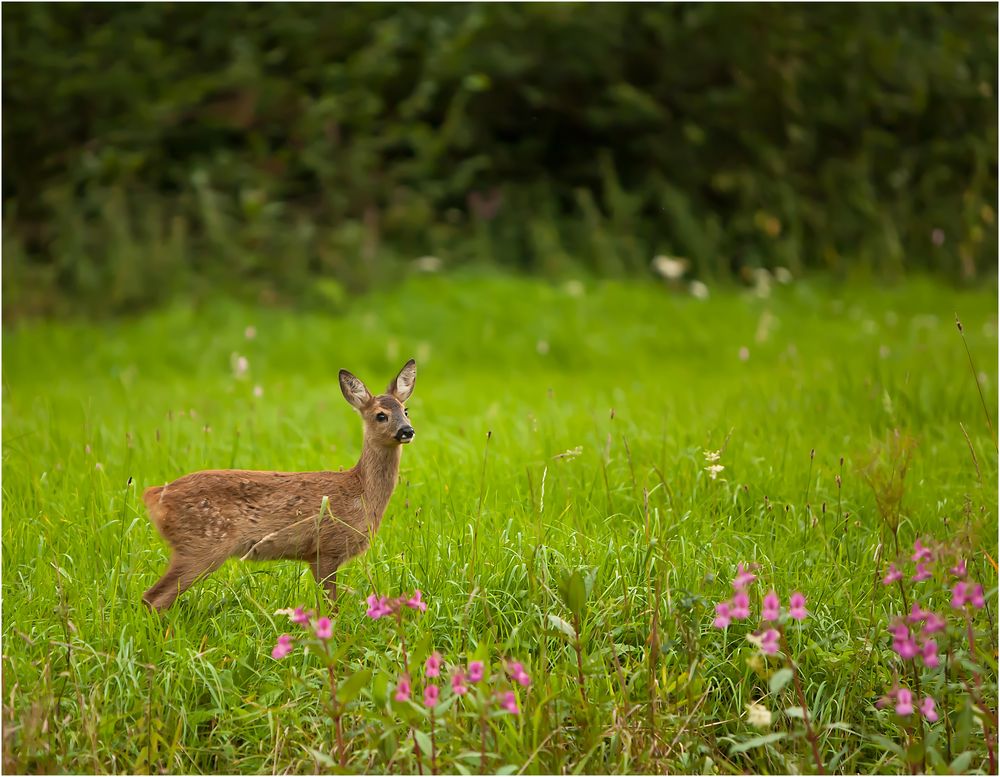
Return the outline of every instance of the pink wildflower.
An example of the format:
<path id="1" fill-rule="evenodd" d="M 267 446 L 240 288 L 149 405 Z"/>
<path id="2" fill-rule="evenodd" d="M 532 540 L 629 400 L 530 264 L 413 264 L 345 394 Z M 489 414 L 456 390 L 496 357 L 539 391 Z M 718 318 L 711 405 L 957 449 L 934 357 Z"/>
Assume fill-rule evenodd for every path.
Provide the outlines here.
<path id="1" fill-rule="evenodd" d="M 417 609 L 423 612 L 427 610 L 427 604 L 421 600 L 422 595 L 420 590 L 416 589 L 413 595 L 406 603 L 407 606 L 413 609 Z"/>
<path id="2" fill-rule="evenodd" d="M 883 584 L 888 586 L 897 581 L 902 579 L 902 572 L 898 569 L 894 563 L 890 563 L 888 571 L 886 575 L 883 579 Z"/>
<path id="3" fill-rule="evenodd" d="M 962 609 L 970 599 L 967 594 L 968 584 L 962 581 L 960 581 L 955 583 L 952 589 L 952 594 L 951 607 L 955 609 Z"/>
<path id="4" fill-rule="evenodd" d="M 895 695 L 895 699 L 896 703 L 895 708 L 896 712 L 901 716 L 907 716 L 913 713 L 913 697 L 911 692 L 905 688 L 899 688 Z"/>
<path id="5" fill-rule="evenodd" d="M 929 561 L 932 559 L 932 550 L 923 545 L 919 539 L 915 541 L 914 548 L 914 553 L 911 558 L 914 562 Z"/>
<path id="6" fill-rule="evenodd" d="M 512 678 L 516 682 L 525 687 L 530 686 L 531 682 L 530 676 L 525 671 L 522 664 L 519 662 L 513 662 L 508 665 L 508 670 Z"/>
<path id="7" fill-rule="evenodd" d="M 935 700 L 931 697 L 927 695 L 920 703 L 919 708 L 921 713 L 925 718 L 927 720 L 932 723 L 938 720 L 938 715 L 935 708 Z"/>
<path id="8" fill-rule="evenodd" d="M 731 616 L 729 604 L 730 603 L 724 602 L 716 604 L 716 617 L 713 623 L 714 628 L 725 629 L 731 622 Z"/>
<path id="9" fill-rule="evenodd" d="M 502 694 L 500 706 L 506 711 L 515 715 L 519 714 L 519 710 L 515 693 L 512 691 L 508 691 Z"/>
<path id="10" fill-rule="evenodd" d="M 428 677 L 437 677 L 440 675 L 441 657 L 439 653 L 435 651 L 427 659 L 425 663 L 425 675 Z"/>
<path id="11" fill-rule="evenodd" d="M 301 607 L 296 607 L 290 618 L 292 622 L 302 626 L 306 625 L 309 621 L 313 613 L 310 611 L 306 611 Z"/>
<path id="12" fill-rule="evenodd" d="M 916 573 L 910 578 L 914 582 L 919 582 L 928 579 L 932 576 L 924 561 L 917 562 Z"/>
<path id="13" fill-rule="evenodd" d="M 904 639 L 897 639 L 893 641 L 893 650 L 905 660 L 909 660 L 915 657 L 919 652 L 917 644 L 914 639 L 908 637 Z"/>
<path id="14" fill-rule="evenodd" d="M 425 688 L 424 697 L 424 705 L 429 708 L 436 706 L 439 696 L 439 688 L 435 685 L 431 684 Z"/>
<path id="15" fill-rule="evenodd" d="M 764 598 L 763 603 L 762 616 L 764 620 L 772 622 L 779 620 L 780 608 L 780 600 L 776 592 L 772 590 Z"/>
<path id="16" fill-rule="evenodd" d="M 736 592 L 729 603 L 729 611 L 731 619 L 738 620 L 748 618 L 750 614 L 749 607 L 749 597 L 745 591 L 741 590 Z"/>
<path id="17" fill-rule="evenodd" d="M 897 640 L 902 640 L 908 638 L 909 634 L 909 629 L 905 624 L 902 619 L 897 617 L 893 619 L 893 620 L 887 628 L 889 632 Z"/>
<path id="18" fill-rule="evenodd" d="M 962 609 L 966 604 L 971 604 L 978 609 L 984 607 L 984 594 L 982 585 L 978 584 L 974 585 L 962 581 L 955 583 L 952 589 L 952 597 L 951 606 L 956 609 Z"/>
<path id="19" fill-rule="evenodd" d="M 926 615 L 926 620 L 923 629 L 923 634 L 932 634 L 944 630 L 946 623 L 942 617 L 932 612 L 928 612 Z"/>
<path id="20" fill-rule="evenodd" d="M 930 613 L 924 610 L 920 607 L 918 602 L 914 602 L 911 608 L 911 612 L 907 617 L 908 622 L 915 623 L 924 621 Z"/>
<path id="21" fill-rule="evenodd" d="M 385 597 L 372 594 L 367 597 L 368 608 L 366 612 L 367 617 L 376 620 L 392 613 L 392 609 L 389 600 Z"/>
<path id="22" fill-rule="evenodd" d="M 397 689 L 394 698 L 397 702 L 405 702 L 409 700 L 411 696 L 411 686 L 409 677 L 405 676 L 401 676 L 397 684 Z"/>
<path id="23" fill-rule="evenodd" d="M 314 632 L 317 638 L 324 640 L 329 640 L 332 636 L 332 624 L 329 618 L 323 616 L 314 623 Z"/>
<path id="24" fill-rule="evenodd" d="M 965 578 L 967 573 L 966 561 L 962 559 L 954 566 L 949 569 L 949 572 L 954 576 L 958 578 Z"/>
<path id="25" fill-rule="evenodd" d="M 761 642 L 760 647 L 761 651 L 768 655 L 775 655 L 778 651 L 778 643 L 779 633 L 774 629 L 767 629 L 760 637 Z"/>
<path id="26" fill-rule="evenodd" d="M 734 589 L 738 591 L 745 589 L 747 585 L 751 583 L 756 579 L 756 575 L 750 572 L 750 565 L 745 566 L 741 561 L 738 565 L 737 574 L 732 584 Z"/>
<path id="27" fill-rule="evenodd" d="M 807 612 L 805 608 L 806 598 L 802 593 L 795 592 L 790 596 L 789 611 L 790 617 L 796 620 L 801 621 L 806 618 Z"/>
<path id="28" fill-rule="evenodd" d="M 484 674 L 484 665 L 482 661 L 473 661 L 468 664 L 469 676 L 469 680 L 474 683 L 480 682 L 483 678 Z"/>
<path id="29" fill-rule="evenodd" d="M 452 691 L 457 695 L 464 695 L 469 690 L 465 684 L 466 677 L 464 672 L 460 670 L 456 670 L 452 676 L 451 681 Z"/>
<path id="30" fill-rule="evenodd" d="M 273 649 L 271 654 L 274 659 L 279 660 L 283 658 L 293 650 L 293 642 L 291 636 L 284 634 L 278 637 L 278 639 L 276 644 Z"/>
<path id="31" fill-rule="evenodd" d="M 920 652 L 924 665 L 929 668 L 936 668 L 939 664 L 939 659 L 937 651 L 937 644 L 935 639 L 926 639 L 920 647 Z"/>

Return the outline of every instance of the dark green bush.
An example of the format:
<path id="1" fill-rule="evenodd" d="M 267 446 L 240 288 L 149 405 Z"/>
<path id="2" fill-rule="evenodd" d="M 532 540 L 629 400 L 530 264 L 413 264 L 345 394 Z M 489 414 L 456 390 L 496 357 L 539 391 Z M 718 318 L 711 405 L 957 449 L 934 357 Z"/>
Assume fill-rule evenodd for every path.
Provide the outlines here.
<path id="1" fill-rule="evenodd" d="M 430 252 L 449 264 L 496 262 L 530 272 L 561 273 L 572 263 L 602 274 L 645 272 L 653 253 L 687 255 L 702 276 L 725 276 L 740 268 L 777 265 L 890 275 L 922 267 L 959 279 L 995 272 L 997 257 L 997 13 L 995 4 L 701 5 L 90 4 L 5 4 L 3 8 L 4 302 L 9 313 L 130 308 L 180 292 L 208 291 L 219 283 L 276 296 L 329 301 L 394 276 L 402 263 Z"/>

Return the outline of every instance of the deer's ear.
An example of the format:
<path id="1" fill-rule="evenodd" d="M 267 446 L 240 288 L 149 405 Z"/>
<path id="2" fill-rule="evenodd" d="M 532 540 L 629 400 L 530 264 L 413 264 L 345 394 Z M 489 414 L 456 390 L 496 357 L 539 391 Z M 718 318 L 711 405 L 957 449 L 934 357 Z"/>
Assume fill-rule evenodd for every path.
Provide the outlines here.
<path id="1" fill-rule="evenodd" d="M 362 381 L 346 370 L 341 369 L 339 373 L 339 379 L 341 390 L 347 402 L 360 411 L 371 399 L 373 397 Z"/>
<path id="2" fill-rule="evenodd" d="M 416 376 L 416 367 L 414 359 L 410 359 L 404 366 L 399 373 L 388 386 L 387 393 L 393 396 L 401 403 L 407 401 L 413 392 Z"/>

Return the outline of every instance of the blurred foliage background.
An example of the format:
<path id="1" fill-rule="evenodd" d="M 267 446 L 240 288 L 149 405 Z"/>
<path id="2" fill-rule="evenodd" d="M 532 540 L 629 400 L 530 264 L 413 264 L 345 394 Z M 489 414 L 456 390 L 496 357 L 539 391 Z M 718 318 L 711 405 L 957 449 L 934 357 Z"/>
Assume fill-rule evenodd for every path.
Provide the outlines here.
<path id="1" fill-rule="evenodd" d="M 997 8 L 995 4 L 677 5 L 136 4 L 3 4 L 3 299 L 5 315 L 101 315 L 138 309 L 183 293 L 197 299 L 223 290 L 264 302 L 335 306 L 347 296 L 414 271 L 482 264 L 549 276 L 583 272 L 604 276 L 646 274 L 656 253 L 685 257 L 699 279 L 741 278 L 754 268 L 823 269 L 835 275 L 891 278 L 919 267 L 956 281 L 995 276 L 997 260 Z"/>

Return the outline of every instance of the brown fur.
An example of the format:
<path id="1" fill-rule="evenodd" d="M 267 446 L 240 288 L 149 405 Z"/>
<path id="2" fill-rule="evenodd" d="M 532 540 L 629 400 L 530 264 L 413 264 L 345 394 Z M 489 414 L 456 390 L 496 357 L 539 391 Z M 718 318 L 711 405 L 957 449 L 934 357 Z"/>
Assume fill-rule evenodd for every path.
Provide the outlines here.
<path id="1" fill-rule="evenodd" d="M 346 371 L 340 373 L 340 386 L 347 401 L 361 413 L 365 426 L 363 449 L 358 463 L 347 471 L 294 473 L 238 470 L 209 470 L 188 474 L 166 485 L 148 488 L 142 493 L 153 523 L 174 552 L 163 577 L 142 596 L 146 605 L 163 611 L 197 579 L 210 573 L 234 555 L 251 560 L 288 559 L 308 561 L 318 582 L 323 583 L 331 600 L 336 598 L 336 569 L 347 560 L 363 552 L 378 529 L 397 480 L 403 439 L 412 430 L 402 403 L 408 399 L 415 383 L 416 367 L 411 359 L 389 386 L 386 394 L 373 397 L 361 381 Z M 328 498 L 328 511 L 320 515 L 324 496 Z"/>

